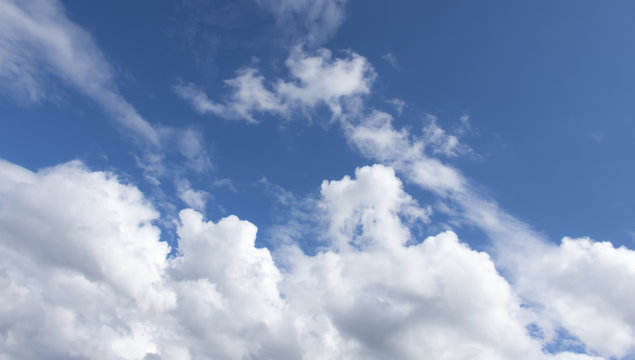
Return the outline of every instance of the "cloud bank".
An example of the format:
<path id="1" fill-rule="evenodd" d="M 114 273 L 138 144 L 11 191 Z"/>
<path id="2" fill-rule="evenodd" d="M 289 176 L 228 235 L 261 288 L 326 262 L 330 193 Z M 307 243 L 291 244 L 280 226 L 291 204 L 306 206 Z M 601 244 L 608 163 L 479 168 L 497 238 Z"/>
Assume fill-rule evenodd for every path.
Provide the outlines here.
<path id="1" fill-rule="evenodd" d="M 432 210 L 417 203 L 404 189 L 393 168 L 381 165 L 358 168 L 354 176 L 323 182 L 318 203 L 324 217 L 320 230 L 330 243 L 315 255 L 307 255 L 295 244 L 285 244 L 273 252 L 255 246 L 257 227 L 232 215 L 213 223 L 191 208 L 180 212 L 178 227 L 179 245 L 177 257 L 166 258 L 170 247 L 159 239 L 159 229 L 152 224 L 159 214 L 135 186 L 123 184 L 114 174 L 90 171 L 77 161 L 33 172 L 2 160 L 0 167 L 0 310 L 0 354 L 6 359 L 67 358 L 126 359 L 359 358 L 407 358 L 482 359 L 589 359 L 593 357 L 564 351 L 553 355 L 542 350 L 551 338 L 531 336 L 527 326 L 537 324 L 546 329 L 555 320 L 584 342 L 591 352 L 609 357 L 625 355 L 635 344 L 629 300 L 634 290 L 627 286 L 619 293 L 607 292 L 606 278 L 619 278 L 622 284 L 633 284 L 633 251 L 585 239 L 564 239 L 562 245 L 534 252 L 525 264 L 522 278 L 511 283 L 501 276 L 489 254 L 473 250 L 449 230 L 420 240 L 409 230 L 415 223 L 426 223 Z M 526 307 L 519 294 L 527 294 L 542 307 Z"/>

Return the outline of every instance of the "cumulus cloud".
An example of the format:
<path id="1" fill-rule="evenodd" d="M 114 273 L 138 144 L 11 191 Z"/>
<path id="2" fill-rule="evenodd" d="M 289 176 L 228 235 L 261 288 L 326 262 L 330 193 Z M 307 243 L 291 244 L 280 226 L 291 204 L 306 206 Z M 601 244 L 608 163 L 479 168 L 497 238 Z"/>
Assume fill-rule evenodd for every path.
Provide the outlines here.
<path id="1" fill-rule="evenodd" d="M 344 128 L 350 143 L 366 156 L 392 166 L 409 181 L 438 195 L 451 216 L 481 229 L 492 240 L 494 260 L 497 266 L 505 272 L 527 310 L 527 316 L 534 319 L 543 344 L 554 344 L 560 342 L 562 330 L 569 333 L 582 347 L 595 354 L 621 357 L 633 353 L 635 337 L 634 330 L 635 323 L 628 301 L 633 290 L 629 286 L 635 275 L 630 260 L 635 252 L 624 247 L 616 249 L 608 242 L 596 243 L 588 239 L 565 239 L 558 248 L 527 225 L 505 211 L 493 200 L 484 195 L 456 169 L 434 157 L 436 153 L 453 157 L 459 143 L 449 140 L 448 135 L 434 121 L 424 129 L 423 136 L 415 136 L 405 129 L 393 127 L 392 116 L 376 110 L 365 118 L 344 122 Z M 468 119 L 463 117 L 461 127 L 469 127 Z M 560 354 L 564 358 L 574 356 Z"/>
<path id="2" fill-rule="evenodd" d="M 180 223 L 178 228 L 180 256 L 172 260 L 170 272 L 179 290 L 179 305 L 175 313 L 183 332 L 179 332 L 180 341 L 188 348 L 194 359 L 205 358 L 238 359 L 246 358 L 297 358 L 298 354 L 293 342 L 294 334 L 292 324 L 285 316 L 286 305 L 277 288 L 282 277 L 268 250 L 254 247 L 257 228 L 251 223 L 239 220 L 236 216 L 229 216 L 216 223 L 205 221 L 200 213 L 192 210 L 183 210 L 180 214 Z M 283 357 L 279 357 L 274 354 L 288 354 Z"/>
<path id="3" fill-rule="evenodd" d="M 595 302 L 583 301 L 584 287 L 568 288 L 554 285 L 570 280 L 543 278 L 550 266 L 567 261 L 566 254 L 549 264 L 541 264 L 558 252 L 550 242 L 530 227 L 504 210 L 459 171 L 438 157 L 450 158 L 473 153 L 472 149 L 459 141 L 459 137 L 470 129 L 469 116 L 462 116 L 460 126 L 451 134 L 438 125 L 436 118 L 429 116 L 421 134 L 413 134 L 409 129 L 394 127 L 392 116 L 384 112 L 364 109 L 362 98 L 357 95 L 356 110 L 337 118 L 350 144 L 364 156 L 392 167 L 409 182 L 437 195 L 440 200 L 438 210 L 452 217 L 453 223 L 473 225 L 482 230 L 492 241 L 493 262 L 509 276 L 511 303 L 524 306 L 515 316 L 520 327 L 529 326 L 536 330 L 534 334 L 542 346 L 550 346 L 563 341 L 561 333 L 569 333 L 572 338 L 566 341 L 577 342 L 592 353 L 607 356 L 621 356 L 631 353 L 633 339 L 630 315 L 620 300 L 602 294 L 605 288 L 592 289 L 592 298 L 603 299 Z M 382 206 L 366 208 L 367 203 L 357 201 L 357 191 L 363 192 L 367 169 L 360 172 L 356 181 L 347 177 L 331 186 L 328 182 L 323 185 L 323 210 L 330 214 L 328 234 L 334 247 L 317 254 L 334 262 L 329 265 L 334 266 L 343 249 L 366 254 L 381 243 L 380 239 L 395 245 L 394 239 L 401 239 L 397 248 L 413 241 L 403 213 L 398 210 L 387 210 L 390 204 L 403 203 L 399 201 Z M 337 100 L 329 104 L 327 92 L 311 80 L 322 77 L 304 76 L 298 69 L 324 69 L 330 62 L 301 53 L 292 54 L 286 64 L 294 80 L 272 82 L 265 86 L 269 95 L 279 99 L 285 111 L 291 111 L 293 102 L 309 108 L 321 103 L 329 105 L 333 114 L 341 114 L 339 96 L 332 97 Z M 320 344 L 328 340 L 334 344 L 334 356 L 368 357 L 368 344 L 379 344 L 378 336 L 364 340 L 364 335 L 348 335 L 353 338 L 343 342 L 338 336 L 343 329 L 333 317 L 318 313 L 309 322 L 320 323 L 322 336 L 310 341 Z M 313 274 L 317 265 L 300 265 L 293 263 L 304 254 L 298 249 L 288 250 L 289 263 L 285 266 L 294 270 L 307 266 L 303 271 Z M 341 67 L 343 73 L 349 73 L 351 79 L 367 79 L 368 87 L 362 87 L 358 94 L 369 93 L 374 74 L 360 77 L 351 67 Z M 586 358 L 586 355 L 560 351 L 554 358 Z M 583 273 L 599 264 L 586 263 L 575 271 Z M 541 292 L 531 286 L 536 282 L 551 287 Z M 608 271 L 597 284 L 604 283 L 612 277 Z M 372 182 L 383 193 L 390 194 L 379 182 Z M 431 211 L 420 211 L 420 220 L 431 215 Z M 510 356 L 492 352 L 489 357 L 506 358 Z M 284 236 L 303 234 L 295 228 Z M 301 271 L 293 270 L 287 274 L 285 281 Z M 631 276 L 628 269 L 621 269 L 623 278 Z M 526 348 L 536 349 L 531 340 L 527 340 Z M 600 330 L 592 331 L 595 319 Z M 310 74 L 326 74 L 330 72 L 321 70 Z M 291 302 L 292 294 L 285 292 L 286 299 Z M 529 358 L 542 357 L 535 351 Z M 333 274 L 321 275 L 333 281 Z M 375 201 L 371 195 L 365 195 L 369 202 Z M 369 353 L 380 353 L 385 350 L 375 349 Z M 320 297 L 314 293 L 304 299 Z M 409 357 L 407 353 L 401 353 L 396 357 Z M 267 84 L 265 79 L 261 77 L 259 84 Z M 623 248 L 616 253 L 631 251 Z M 612 306 L 618 310 L 606 312 Z M 330 305 L 325 308 L 327 312 L 334 306 Z M 376 213 L 384 214 L 378 218 L 374 217 Z M 355 262 L 347 258 L 346 264 Z M 598 245 L 588 245 L 594 250 Z M 320 57 L 328 60 L 330 55 Z M 383 235 L 373 237 L 376 232 Z M 324 255 L 332 251 L 335 255 Z M 372 326 L 360 326 L 365 329 Z"/>
<path id="4" fill-rule="evenodd" d="M 166 258 L 171 248 L 159 239 L 159 229 L 152 224 L 159 215 L 135 187 L 123 184 L 113 174 L 88 171 L 81 163 L 72 162 L 35 173 L 2 160 L 0 167 L 0 305 L 0 355 L 7 359 L 69 358 L 122 359 L 162 358 L 167 359 L 199 359 L 206 358 L 237 359 L 270 351 L 273 359 L 287 333 L 284 326 L 277 328 L 284 303 L 277 291 L 276 285 L 281 276 L 267 250 L 254 248 L 256 226 L 232 216 L 215 223 L 203 221 L 201 214 L 193 210 L 181 211 L 178 228 L 179 254 L 177 258 Z"/>
<path id="5" fill-rule="evenodd" d="M 255 114 L 272 114 L 287 117 L 293 110 L 310 112 L 319 105 L 326 105 L 335 117 L 341 115 L 346 101 L 369 93 L 375 74 L 367 59 L 353 52 L 345 52 L 344 57 L 334 58 L 328 49 L 319 49 L 312 53 L 307 53 L 300 47 L 296 47 L 291 53 L 285 63 L 290 75 L 288 80 L 267 81 L 255 68 L 246 68 L 239 71 L 236 77 L 225 81 L 231 92 L 222 103 L 213 101 L 198 87 L 191 83 L 177 83 L 173 88 L 177 96 L 191 103 L 195 110 L 202 114 L 209 113 L 225 118 L 243 120 L 256 123 Z"/>
<path id="6" fill-rule="evenodd" d="M 584 355 L 565 352 L 552 355 L 543 353 L 541 339 L 530 336 L 525 326 L 534 318 L 526 315 L 516 291 L 498 272 L 488 254 L 471 249 L 450 231 L 419 240 L 408 231 L 413 221 L 427 221 L 430 212 L 409 197 L 392 168 L 380 165 L 357 169 L 355 176 L 322 183 L 320 204 L 325 218 L 323 231 L 332 242 L 314 255 L 305 254 L 296 244 L 286 243 L 274 252 L 255 246 L 257 227 L 232 215 L 212 223 L 192 208 L 180 212 L 177 230 L 179 241 L 177 257 L 168 258 L 169 246 L 159 240 L 159 230 L 152 223 L 159 215 L 134 186 L 123 184 L 114 174 L 89 171 L 81 163 L 73 162 L 34 172 L 2 160 L 0 170 L 0 354 L 6 359 L 68 358 L 121 359 L 362 358 L 379 359 L 386 358 L 479 359 L 592 359 Z M 603 276 L 616 276 L 627 282 L 632 279 L 632 252 L 587 240 L 566 240 L 525 273 L 532 281 L 518 283 L 558 301 L 550 311 L 559 314 L 559 306 L 574 304 L 573 318 L 562 322 L 574 325 L 580 317 L 569 287 L 562 284 L 582 282 L 582 274 L 593 274 L 591 285 L 597 291 L 608 289 Z M 588 307 L 624 309 L 625 325 L 597 316 L 602 332 L 579 322 L 581 338 L 611 356 L 629 347 L 630 312 L 624 306 L 632 294 L 628 290 L 604 299 L 591 298 L 578 309 L 586 316 Z M 622 332 L 627 335 L 608 338 L 605 332 Z M 560 271 L 546 272 L 558 263 Z"/>
<path id="7" fill-rule="evenodd" d="M 112 69 L 99 49 L 91 35 L 67 18 L 62 5 L 57 1 L 28 0 L 24 1 L 2 0 L 0 4 L 0 71 L 1 87 L 13 97 L 22 102 L 38 102 L 49 98 L 52 91 L 48 90 L 50 79 L 60 80 L 101 105 L 126 132 L 132 134 L 133 138 L 145 145 L 158 146 L 159 140 L 154 128 L 138 114 L 134 107 L 121 96 L 113 79 Z"/>
<path id="8" fill-rule="evenodd" d="M 587 238 L 574 239 L 565 237 L 559 246 L 552 245 L 536 250 L 528 260 L 521 260 L 519 268 L 515 274 L 518 291 L 531 303 L 539 314 L 536 320 L 543 330 L 545 338 L 552 341 L 557 340 L 557 331 L 559 326 L 565 327 L 591 350 L 603 355 L 622 357 L 632 353 L 635 348 L 635 312 L 630 302 L 635 293 L 635 252 L 624 247 L 616 248 L 609 242 L 595 242 Z"/>
<path id="9" fill-rule="evenodd" d="M 395 175 L 393 169 L 377 165 L 373 167 L 365 167 L 356 170 L 356 180 L 347 176 L 338 181 L 323 181 L 321 191 L 324 200 L 323 205 L 329 215 L 331 237 L 339 241 L 333 245 L 337 248 L 351 244 L 359 248 L 364 248 L 369 245 L 384 242 L 390 242 L 383 245 L 389 246 L 391 244 L 401 246 L 412 240 L 408 234 L 408 228 L 403 225 L 401 220 L 400 215 L 411 221 L 419 220 L 428 223 L 431 211 L 430 207 L 424 208 L 419 207 L 415 200 L 403 191 L 400 181 Z M 369 239 L 362 235 L 371 236 Z"/>
<path id="10" fill-rule="evenodd" d="M 68 358 L 119 359 L 143 358 L 144 354 L 156 350 L 151 340 L 154 314 L 169 310 L 176 305 L 176 294 L 165 284 L 166 257 L 170 248 L 158 239 L 160 230 L 151 223 L 158 215 L 135 187 L 122 184 L 111 174 L 87 171 L 80 163 L 72 162 L 35 173 L 0 160 L 0 271 L 1 291 L 0 330 L 2 334 L 0 348 L 1 357 L 9 359 Z"/>
<path id="11" fill-rule="evenodd" d="M 312 342 L 333 344 L 325 349 L 328 358 L 418 358 L 422 357 L 455 359 L 472 358 L 535 358 L 540 355 L 540 346 L 526 334 L 518 317 L 519 307 L 507 283 L 497 273 L 487 254 L 474 252 L 459 242 L 454 233 L 448 232 L 412 244 L 412 235 L 401 219 L 414 213 L 421 217 L 423 212 L 403 190 L 392 169 L 382 166 L 359 168 L 354 179 L 346 177 L 338 181 L 324 182 L 321 190 L 330 220 L 330 233 L 339 242 L 335 248 L 312 257 L 298 255 L 285 257 L 291 261 L 284 289 L 290 303 L 305 309 L 309 317 L 305 321 L 321 328 Z M 490 324 L 488 333 L 479 333 L 485 323 Z"/>

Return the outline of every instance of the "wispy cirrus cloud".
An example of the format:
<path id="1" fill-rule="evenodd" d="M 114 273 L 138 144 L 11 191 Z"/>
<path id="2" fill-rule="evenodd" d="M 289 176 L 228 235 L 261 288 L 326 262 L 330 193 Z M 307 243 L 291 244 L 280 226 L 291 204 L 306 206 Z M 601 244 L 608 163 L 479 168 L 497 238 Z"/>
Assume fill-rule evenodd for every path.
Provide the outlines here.
<path id="1" fill-rule="evenodd" d="M 49 1 L 33 0 L 23 1 L 1 0 L 0 5 L 0 77 L 5 91 L 23 103 L 43 101 L 50 97 L 49 82 L 54 79 L 70 86 L 80 93 L 92 99 L 110 114 L 124 132 L 145 146 L 159 147 L 159 139 L 155 129 L 120 95 L 114 80 L 111 67 L 89 33 L 68 19 L 62 5 L 57 0 Z"/>
<path id="2" fill-rule="evenodd" d="M 136 146 L 137 153 L 133 155 L 139 166 L 144 172 L 147 180 L 156 185 L 160 185 L 161 179 L 176 174 L 171 180 L 177 182 L 182 174 L 189 171 L 200 173 L 210 170 L 212 166 L 208 149 L 204 139 L 191 128 L 177 128 L 152 124 L 141 116 L 134 107 L 120 94 L 112 68 L 92 35 L 68 18 L 62 3 L 58 1 L 30 0 L 24 1 L 0 0 L 0 81 L 0 88 L 13 99 L 22 104 L 29 105 L 55 99 L 56 88 L 60 86 L 68 87 L 98 104 L 113 120 L 117 129 Z M 177 153 L 184 161 L 177 163 L 166 161 L 166 155 L 170 153 Z"/>
<path id="3" fill-rule="evenodd" d="M 396 111 L 399 116 L 402 114 L 404 109 L 405 109 L 406 105 L 405 101 L 401 100 L 403 99 L 395 98 L 390 99 L 386 100 L 386 103 L 390 104 L 394 106 Z"/>
<path id="4" fill-rule="evenodd" d="M 330 37 L 332 37 L 344 21 L 346 17 L 346 7 L 349 0 L 318 0 L 314 1 L 300 0 L 255 0 L 259 5 L 272 13 L 275 17 L 278 24 L 287 34 L 291 33 L 292 39 L 298 42 L 305 43 L 312 47 L 323 45 Z"/>
<path id="5" fill-rule="evenodd" d="M 398 60 L 395 54 L 391 51 L 390 51 L 382 55 L 382 59 L 388 62 L 393 68 L 398 69 L 399 69 L 399 65 Z"/>
<path id="6" fill-rule="evenodd" d="M 448 157 L 454 157 L 471 154 L 475 153 L 468 145 L 461 143 L 457 135 L 451 134 L 437 124 L 437 117 L 429 114 L 426 117 L 427 123 L 423 130 L 423 136 L 422 138 L 427 147 L 430 148 L 434 155 L 440 155 Z M 461 133 L 464 125 L 467 118 L 463 117 L 461 121 L 462 126 L 459 130 Z"/>

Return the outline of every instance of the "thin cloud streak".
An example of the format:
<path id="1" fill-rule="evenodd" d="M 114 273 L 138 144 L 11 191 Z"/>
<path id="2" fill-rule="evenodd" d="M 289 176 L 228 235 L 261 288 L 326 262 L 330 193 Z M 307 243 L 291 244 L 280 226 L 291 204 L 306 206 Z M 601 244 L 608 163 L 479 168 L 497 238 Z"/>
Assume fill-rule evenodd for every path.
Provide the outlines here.
<path id="1" fill-rule="evenodd" d="M 51 77 L 60 80 L 96 102 L 113 118 L 125 133 L 144 146 L 159 147 L 159 138 L 154 128 L 138 114 L 134 107 L 121 96 L 114 81 L 111 68 L 90 34 L 68 19 L 62 6 L 58 1 L 31 0 L 20 2 L 8 0 L 0 0 L 0 77 L 3 81 L 5 89 L 16 97 L 29 102 L 39 102 L 48 98 L 47 83 Z"/>

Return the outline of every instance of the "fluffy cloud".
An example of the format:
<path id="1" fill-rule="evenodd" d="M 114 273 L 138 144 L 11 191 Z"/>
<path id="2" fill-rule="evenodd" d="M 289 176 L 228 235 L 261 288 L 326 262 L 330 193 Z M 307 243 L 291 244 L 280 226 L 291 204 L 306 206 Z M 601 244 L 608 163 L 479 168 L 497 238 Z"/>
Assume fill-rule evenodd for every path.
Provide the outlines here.
<path id="1" fill-rule="evenodd" d="M 309 55 L 303 52 L 301 47 L 296 47 L 292 52 L 286 63 L 292 78 L 291 82 L 278 81 L 276 85 L 276 93 L 292 102 L 296 102 L 310 107 L 322 102 L 327 103 L 336 114 L 339 100 L 346 97 L 370 93 L 370 86 L 375 77 L 374 70 L 365 58 L 353 52 L 346 52 L 345 57 L 333 59 L 330 51 L 326 49 L 318 49 L 314 55 Z"/>
<path id="2" fill-rule="evenodd" d="M 257 228 L 231 215 L 216 222 L 205 221 L 200 213 L 190 209 L 181 211 L 178 224 L 179 249 L 176 258 L 166 258 L 170 248 L 159 240 L 159 230 L 151 224 L 159 215 L 135 187 L 121 183 L 113 174 L 86 170 L 80 163 L 72 162 L 34 173 L 2 160 L 0 184 L 0 354 L 6 359 L 68 358 L 122 359 L 361 358 L 429 358 L 460 359 L 552 358 L 542 352 L 540 340 L 530 337 L 525 327 L 529 320 L 514 290 L 498 272 L 487 253 L 473 251 L 450 231 L 418 241 L 408 230 L 413 221 L 426 221 L 430 213 L 403 191 L 403 185 L 391 168 L 378 165 L 357 169 L 355 177 L 322 183 L 320 206 L 325 217 L 322 230 L 331 243 L 316 255 L 307 255 L 291 242 L 272 253 L 255 245 Z M 544 289 L 536 288 L 540 294 L 564 293 L 561 282 L 576 276 L 576 267 L 584 267 L 585 253 L 598 253 L 595 267 L 601 274 L 631 279 L 631 253 L 583 240 L 569 240 L 526 274 L 534 279 L 543 278 Z M 629 291 L 604 300 L 592 299 L 589 306 L 614 306 L 628 301 Z M 574 273 L 541 271 L 560 261 L 564 251 Z M 613 354 L 616 348 L 626 349 L 630 343 L 619 337 L 610 340 L 606 353 Z M 579 354 L 560 353 L 553 358 L 580 359 L 590 358 Z M 580 331 L 584 340 L 600 333 Z M 632 314 L 625 312 L 627 324 Z"/>
<path id="3" fill-rule="evenodd" d="M 0 0 L 0 77 L 3 88 L 15 98 L 24 101 L 37 102 L 49 97 L 52 92 L 47 89 L 49 79 L 54 78 L 62 81 L 92 99 L 104 108 L 136 140 L 145 145 L 158 146 L 160 142 L 155 131 L 119 93 L 113 78 L 112 70 L 90 34 L 68 19 L 61 4 L 57 1 L 28 0 L 24 1 Z"/>
<path id="4" fill-rule="evenodd" d="M 260 113 L 287 116 L 293 111 L 311 112 L 316 106 L 327 105 L 334 116 L 340 115 L 347 101 L 369 93 L 375 74 L 373 69 L 365 58 L 353 52 L 346 52 L 344 57 L 334 59 L 331 52 L 325 49 L 320 49 L 311 54 L 304 52 L 301 47 L 296 47 L 285 62 L 291 78 L 287 81 L 280 79 L 269 83 L 254 67 L 240 70 L 237 77 L 224 81 L 231 90 L 224 102 L 211 101 L 202 90 L 192 83 L 177 83 L 174 87 L 175 94 L 191 103 L 195 110 L 201 113 L 209 113 L 229 119 L 240 119 L 249 122 L 256 122 L 254 114 Z"/>
<path id="5" fill-rule="evenodd" d="M 264 83 L 265 79 L 256 69 L 248 68 L 240 71 L 237 77 L 224 81 L 233 91 L 225 103 L 216 103 L 210 100 L 201 89 L 192 83 L 182 84 L 175 84 L 174 89 L 175 93 L 183 99 L 190 101 L 194 108 L 200 113 L 211 113 L 223 117 L 231 119 L 241 119 L 250 122 L 256 122 L 252 114 L 255 112 L 284 113 L 286 110 L 286 106 L 282 104 L 280 99 L 272 91 L 268 90 Z"/>
<path id="6" fill-rule="evenodd" d="M 453 156 L 459 142 L 448 142 L 448 135 L 433 122 L 425 129 L 422 137 L 413 136 L 409 131 L 393 127 L 391 115 L 375 111 L 363 118 L 343 123 L 349 142 L 366 156 L 393 166 L 411 182 L 438 195 L 444 203 L 444 208 L 455 220 L 460 219 L 483 230 L 493 242 L 495 263 L 509 275 L 511 283 L 529 310 L 525 314 L 533 319 L 544 344 L 559 343 L 562 329 L 578 339 L 579 345 L 594 353 L 610 356 L 624 356 L 633 352 L 635 339 L 635 323 L 629 302 L 633 290 L 629 286 L 635 278 L 632 262 L 634 252 L 625 248 L 616 249 L 609 243 L 595 243 L 587 239 L 564 239 L 560 247 L 555 246 L 534 231 L 526 224 L 501 209 L 496 202 L 480 193 L 459 171 L 435 158 L 434 154 L 443 153 L 447 156 Z M 462 120 L 463 127 L 468 126 L 465 116 Z M 573 354 L 559 354 L 566 358 Z"/>
<path id="7" fill-rule="evenodd" d="M 635 350 L 635 312 L 631 304 L 635 291 L 635 252 L 624 247 L 616 248 L 609 242 L 595 242 L 587 238 L 576 239 L 564 238 L 559 246 L 552 245 L 536 250 L 528 260 L 521 261 L 518 271 L 514 274 L 518 290 L 534 307 L 538 314 L 536 320 L 543 330 L 547 341 L 557 340 L 557 329 L 561 326 L 577 337 L 591 350 L 607 356 L 625 356 Z"/>
<path id="8" fill-rule="evenodd" d="M 276 288 L 281 276 L 268 251 L 254 247 L 256 226 L 232 216 L 215 223 L 202 221 L 202 215 L 193 210 L 181 211 L 178 228 L 179 257 L 168 260 L 169 246 L 159 240 L 159 229 L 151 224 L 159 215 L 135 187 L 122 184 L 113 174 L 87 171 L 80 163 L 72 162 L 34 173 L 2 160 L 0 164 L 0 292 L 0 355 L 6 359 L 69 358 L 121 359 L 163 358 L 192 359 L 215 358 L 236 359 L 269 352 L 273 355 L 287 351 L 283 345 L 289 322 L 284 322 L 283 302 Z"/>
<path id="9" fill-rule="evenodd" d="M 152 340 L 154 314 L 167 311 L 176 305 L 176 295 L 165 283 L 166 257 L 170 247 L 158 240 L 160 230 L 151 223 L 158 215 L 135 187 L 121 184 L 112 174 L 86 171 L 79 163 L 69 163 L 35 173 L 1 160 L 0 165 L 0 268 L 2 287 L 0 301 L 1 357 L 10 359 L 65 358 L 123 359 L 143 357 L 146 352 L 153 352 L 155 345 Z"/>
<path id="10" fill-rule="evenodd" d="M 324 182 L 322 186 L 323 204 L 329 215 L 330 231 L 338 243 L 333 249 L 319 253 L 315 256 L 304 256 L 292 247 L 285 250 L 285 259 L 290 262 L 282 290 L 293 308 L 301 308 L 306 333 L 313 334 L 308 339 L 312 351 L 326 351 L 326 358 L 418 358 L 422 357 L 452 359 L 540 358 L 542 354 L 538 343 L 527 335 L 519 316 L 520 306 L 509 285 L 497 272 L 487 254 L 474 251 L 459 241 L 454 233 L 446 232 L 415 242 L 402 219 L 423 214 L 410 197 L 403 192 L 402 185 L 390 168 L 378 165 L 357 169 L 355 179 L 346 177 L 338 181 Z M 309 324 L 319 328 L 316 332 Z"/>
<path id="11" fill-rule="evenodd" d="M 418 220 L 429 221 L 430 208 L 421 208 L 417 205 L 416 201 L 403 191 L 401 183 L 394 173 L 393 169 L 378 165 L 371 167 L 365 167 L 356 170 L 356 180 L 347 176 L 339 181 L 323 181 L 322 186 L 323 206 L 327 211 L 330 221 L 330 232 L 333 239 L 338 241 L 333 244 L 336 248 L 346 247 L 351 244 L 362 249 L 372 245 L 382 244 L 387 247 L 402 246 L 412 240 L 407 227 L 402 224 L 401 216 L 411 221 Z"/>
<path id="12" fill-rule="evenodd" d="M 257 228 L 252 224 L 232 216 L 222 219 L 217 223 L 204 221 L 201 214 L 192 210 L 183 210 L 180 214 L 180 224 L 178 230 L 180 256 L 172 261 L 170 271 L 178 289 L 179 305 L 175 313 L 184 332 L 178 331 L 180 339 L 190 350 L 194 359 L 213 358 L 238 359 L 254 357 L 259 358 L 280 358 L 274 354 L 289 354 L 283 358 L 296 358 L 293 337 L 293 329 L 285 314 L 285 303 L 279 294 L 277 286 L 282 277 L 268 250 L 254 247 Z"/>

